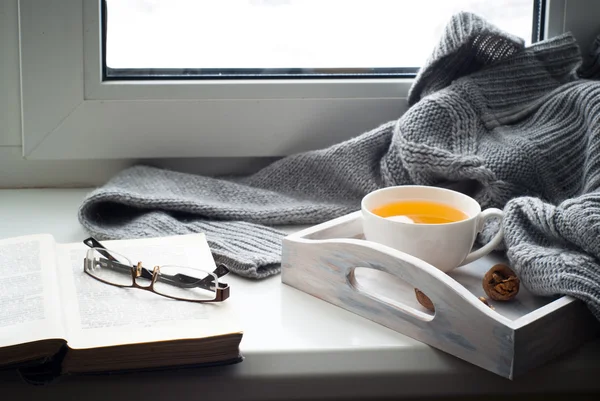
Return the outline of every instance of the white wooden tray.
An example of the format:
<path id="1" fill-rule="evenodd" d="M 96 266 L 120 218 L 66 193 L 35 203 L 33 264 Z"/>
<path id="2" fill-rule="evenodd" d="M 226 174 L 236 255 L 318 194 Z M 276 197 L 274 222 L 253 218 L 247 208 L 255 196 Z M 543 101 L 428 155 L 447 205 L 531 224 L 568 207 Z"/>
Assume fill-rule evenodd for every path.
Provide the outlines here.
<path id="1" fill-rule="evenodd" d="M 534 296 L 522 285 L 516 298 L 509 302 L 489 301 L 494 311 L 477 298 L 485 295 L 482 286 L 483 274 L 496 263 L 505 262 L 500 255 L 491 255 L 445 274 L 426 262 L 386 246 L 363 240 L 360 211 L 317 225 L 285 237 L 283 244 L 282 281 L 288 285 L 376 322 L 500 375 L 511 379 L 562 354 L 595 336 L 599 331 L 600 325 L 582 302 L 567 296 L 551 298 Z M 414 291 L 416 286 L 432 300 L 436 313 L 427 310 L 417 302 Z"/>

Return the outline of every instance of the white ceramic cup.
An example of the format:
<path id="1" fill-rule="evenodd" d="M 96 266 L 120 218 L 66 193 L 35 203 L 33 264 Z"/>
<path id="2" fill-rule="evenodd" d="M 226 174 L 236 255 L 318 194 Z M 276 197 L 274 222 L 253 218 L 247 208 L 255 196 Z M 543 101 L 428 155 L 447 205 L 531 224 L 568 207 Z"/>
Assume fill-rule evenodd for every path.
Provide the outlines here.
<path id="1" fill-rule="evenodd" d="M 503 232 L 502 227 L 491 241 L 479 249 L 472 251 L 477 234 L 482 228 L 486 220 L 495 217 L 503 217 L 501 209 L 491 208 L 481 211 L 481 207 L 477 201 L 468 196 L 456 191 L 436 187 L 424 186 L 396 186 L 380 189 L 370 193 L 363 198 L 361 206 L 363 228 L 365 239 L 371 241 L 386 245 L 423 260 L 445 272 L 474 261 L 490 253 L 502 240 Z M 374 214 L 372 210 L 390 203 L 404 200 L 426 200 L 444 203 L 461 211 L 467 215 L 467 219 L 455 222 L 442 224 L 417 224 L 389 219 Z"/>

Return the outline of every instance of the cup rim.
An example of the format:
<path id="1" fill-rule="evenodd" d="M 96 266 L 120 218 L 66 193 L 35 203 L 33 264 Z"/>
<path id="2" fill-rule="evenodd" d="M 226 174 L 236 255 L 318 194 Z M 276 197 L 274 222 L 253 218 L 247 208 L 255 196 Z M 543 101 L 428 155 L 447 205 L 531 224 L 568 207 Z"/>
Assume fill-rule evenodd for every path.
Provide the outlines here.
<path id="1" fill-rule="evenodd" d="M 398 185 L 396 186 L 391 186 L 380 188 L 370 192 L 364 196 L 361 201 L 361 209 L 363 213 L 367 213 L 371 217 L 396 224 L 411 226 L 446 226 L 463 224 L 471 221 L 477 218 L 482 211 L 481 206 L 475 199 L 467 195 L 457 191 L 445 188 L 425 185 Z M 391 221 L 374 213 L 365 206 L 365 202 L 370 198 L 384 192 L 392 191 L 406 188 L 404 189 L 417 188 L 426 188 L 427 190 L 440 191 L 455 194 L 476 206 L 476 213 L 466 219 L 453 222 L 432 224 L 420 223 L 407 223 L 399 221 Z M 466 213 L 462 209 L 461 212 Z"/>

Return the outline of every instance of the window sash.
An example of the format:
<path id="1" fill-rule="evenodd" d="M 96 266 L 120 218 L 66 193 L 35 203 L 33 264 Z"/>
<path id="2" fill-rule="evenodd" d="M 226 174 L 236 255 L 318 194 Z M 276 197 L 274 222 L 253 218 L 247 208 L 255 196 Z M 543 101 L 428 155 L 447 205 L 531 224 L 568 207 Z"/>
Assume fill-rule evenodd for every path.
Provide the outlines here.
<path id="1" fill-rule="evenodd" d="M 116 158 L 280 156 L 330 145 L 360 134 L 390 120 L 399 118 L 407 107 L 406 99 L 412 80 L 407 78 L 353 79 L 239 80 L 232 81 L 200 80 L 104 81 L 101 65 L 102 31 L 100 25 L 101 8 L 99 0 L 21 0 L 19 11 L 20 26 L 23 156 L 32 159 L 105 159 Z M 568 5 L 576 3 L 572 0 L 549 0 L 546 22 L 546 34 L 553 36 L 564 31 L 567 18 Z M 589 2 L 585 10 L 600 6 Z"/>

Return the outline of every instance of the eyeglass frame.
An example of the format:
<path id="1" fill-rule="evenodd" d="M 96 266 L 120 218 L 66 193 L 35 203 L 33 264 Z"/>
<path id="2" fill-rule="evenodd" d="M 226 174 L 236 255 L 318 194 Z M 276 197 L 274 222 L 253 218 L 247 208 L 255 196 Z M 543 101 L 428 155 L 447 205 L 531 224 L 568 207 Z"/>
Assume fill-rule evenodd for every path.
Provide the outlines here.
<path id="1" fill-rule="evenodd" d="M 215 298 L 208 300 L 195 300 L 176 297 L 160 293 L 154 290 L 154 285 L 158 277 L 160 270 L 160 265 L 154 266 L 151 273 L 149 269 L 143 267 L 141 260 L 135 265 L 128 266 L 121 263 L 113 256 L 109 253 L 112 252 L 94 238 L 90 237 L 82 242 L 91 249 L 96 249 L 101 254 L 106 257 L 108 261 L 114 264 L 120 265 L 124 268 L 129 268 L 132 276 L 132 284 L 128 285 L 116 284 L 102 279 L 93 275 L 86 269 L 86 265 L 91 262 L 86 256 L 84 259 L 84 272 L 93 278 L 103 283 L 117 287 L 124 288 L 134 288 L 149 291 L 157 295 L 177 300 L 198 303 L 208 303 L 221 302 L 229 298 L 230 292 L 230 288 L 228 284 L 218 281 L 219 278 L 229 273 L 229 271 L 224 265 L 220 265 L 212 272 L 217 278 L 217 284 L 215 290 Z M 207 288 L 212 290 L 209 284 L 215 282 L 213 275 L 208 275 L 199 281 L 194 287 Z M 136 278 L 141 277 L 151 280 L 149 286 L 143 286 L 137 283 Z M 179 273 L 180 279 L 193 279 L 190 277 Z"/>

